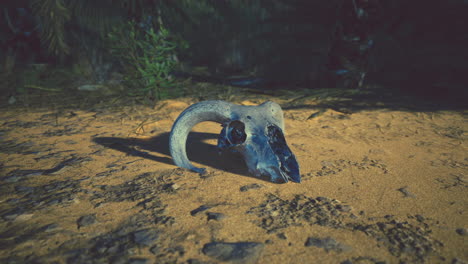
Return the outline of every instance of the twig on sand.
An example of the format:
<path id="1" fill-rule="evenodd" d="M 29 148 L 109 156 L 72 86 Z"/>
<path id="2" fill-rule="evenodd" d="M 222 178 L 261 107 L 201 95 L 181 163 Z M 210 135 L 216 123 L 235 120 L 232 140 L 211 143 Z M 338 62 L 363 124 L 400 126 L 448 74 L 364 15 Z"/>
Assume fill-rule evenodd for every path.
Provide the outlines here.
<path id="1" fill-rule="evenodd" d="M 60 92 L 61 90 L 59 89 L 49 88 L 33 85 L 24 85 L 25 88 L 30 88 L 40 90 L 52 92 Z"/>

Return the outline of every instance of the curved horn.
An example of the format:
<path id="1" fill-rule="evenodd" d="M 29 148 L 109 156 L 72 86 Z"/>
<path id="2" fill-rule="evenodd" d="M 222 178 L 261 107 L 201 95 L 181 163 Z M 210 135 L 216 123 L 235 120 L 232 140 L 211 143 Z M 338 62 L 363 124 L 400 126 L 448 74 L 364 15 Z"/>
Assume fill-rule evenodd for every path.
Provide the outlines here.
<path id="1" fill-rule="evenodd" d="M 169 144 L 170 152 L 175 164 L 180 167 L 188 169 L 200 173 L 204 172 L 204 169 L 193 166 L 188 159 L 186 152 L 186 145 L 187 137 L 192 127 L 201 122 L 208 121 L 212 121 L 220 123 L 225 123 L 231 119 L 231 110 L 232 104 L 224 101 L 204 101 L 192 105 L 182 112 L 175 122 L 170 133 Z"/>

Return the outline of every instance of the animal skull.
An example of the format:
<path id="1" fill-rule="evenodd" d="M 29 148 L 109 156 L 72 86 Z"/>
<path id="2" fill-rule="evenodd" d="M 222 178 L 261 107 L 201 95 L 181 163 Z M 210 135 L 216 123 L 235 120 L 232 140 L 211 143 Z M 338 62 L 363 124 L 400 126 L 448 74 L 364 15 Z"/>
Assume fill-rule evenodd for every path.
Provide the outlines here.
<path id="1" fill-rule="evenodd" d="M 269 101 L 257 106 L 245 106 L 237 105 L 223 101 L 204 101 L 192 105 L 182 112 L 173 125 L 170 136 L 170 151 L 176 165 L 196 172 L 203 173 L 204 169 L 193 166 L 188 159 L 186 152 L 186 145 L 187 137 L 192 127 L 201 122 L 210 121 L 221 123 L 223 127 L 218 139 L 217 147 L 221 150 L 226 150 L 240 153 L 243 157 L 250 173 L 258 177 L 263 176 L 269 177 L 270 181 L 280 183 L 291 181 L 300 182 L 299 166 L 294 155 L 288 147 L 284 137 L 284 128 L 283 113 L 281 107 L 276 103 Z"/>

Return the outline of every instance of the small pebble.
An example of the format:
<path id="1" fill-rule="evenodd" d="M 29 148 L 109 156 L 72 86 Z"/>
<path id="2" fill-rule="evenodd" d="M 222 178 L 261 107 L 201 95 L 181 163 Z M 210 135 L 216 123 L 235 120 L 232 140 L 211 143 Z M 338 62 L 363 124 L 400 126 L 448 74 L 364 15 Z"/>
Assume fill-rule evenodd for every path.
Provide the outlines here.
<path id="1" fill-rule="evenodd" d="M 33 214 L 20 214 L 22 215 L 18 215 L 14 220 L 15 222 L 19 221 L 20 222 L 30 220 L 32 218 Z"/>
<path id="2" fill-rule="evenodd" d="M 143 258 L 133 258 L 129 259 L 127 263 L 130 264 L 147 264 L 152 263 L 149 259 Z"/>
<path id="3" fill-rule="evenodd" d="M 189 264 L 203 264 L 206 263 L 202 261 L 197 259 L 188 259 L 187 262 Z"/>
<path id="4" fill-rule="evenodd" d="M 343 212 L 347 212 L 351 211 L 351 206 L 347 205 L 337 205 L 337 207 L 336 207 L 338 210 Z"/>
<path id="5" fill-rule="evenodd" d="M 41 228 L 41 231 L 46 232 L 51 232 L 55 230 L 59 227 L 59 225 L 55 223 L 50 224 L 46 225 Z"/>
<path id="6" fill-rule="evenodd" d="M 176 183 L 168 183 L 163 186 L 163 189 L 166 191 L 173 192 L 177 191 L 180 187 L 181 186 Z"/>
<path id="7" fill-rule="evenodd" d="M 283 233 L 278 233 L 277 236 L 279 239 L 286 240 L 287 238 L 285 234 Z"/>
<path id="8" fill-rule="evenodd" d="M 454 258 L 454 260 L 453 258 L 451 264 L 465 264 L 468 263 L 463 260 L 458 258 Z"/>
<path id="9" fill-rule="evenodd" d="M 468 232 L 467 228 L 459 228 L 457 229 L 456 230 L 457 234 L 461 235 L 462 236 L 466 236 L 468 233 Z"/>
<path id="10" fill-rule="evenodd" d="M 305 245 L 307 247 L 313 246 L 325 249 L 326 252 L 330 251 L 330 250 L 338 252 L 338 253 L 341 252 L 350 250 L 350 247 L 346 245 L 342 244 L 338 242 L 332 238 L 328 237 L 324 238 L 309 237 L 306 242 Z"/>
<path id="11" fill-rule="evenodd" d="M 133 233 L 133 238 L 136 244 L 137 244 L 141 246 L 149 246 L 155 243 L 155 242 L 159 237 L 159 231 L 152 229 L 142 229 L 144 230 L 140 230 Z"/>
<path id="12" fill-rule="evenodd" d="M 91 215 L 86 215 L 79 218 L 77 222 L 78 229 L 82 227 L 88 226 L 94 224 L 96 221 L 96 215 L 94 214 L 89 214 Z"/>
<path id="13" fill-rule="evenodd" d="M 213 207 L 211 206 L 205 205 L 201 205 L 201 206 L 195 209 L 190 212 L 191 215 L 194 216 L 201 212 L 205 211 Z"/>
<path id="14" fill-rule="evenodd" d="M 219 261 L 224 261 L 234 263 L 252 264 L 257 263 L 263 250 L 264 246 L 262 243 L 248 242 L 229 243 L 217 242 L 213 242 L 204 245 L 202 252 L 206 255 L 215 259 Z"/>
<path id="15" fill-rule="evenodd" d="M 254 184 L 247 185 L 240 187 L 240 191 L 243 192 L 244 192 L 254 189 L 258 189 L 262 187 L 263 186 L 256 183 L 252 183 Z"/>
<path id="16" fill-rule="evenodd" d="M 418 214 L 418 215 L 415 216 L 418 222 L 420 222 L 420 223 L 424 222 L 425 218 L 422 216 Z"/>
<path id="17" fill-rule="evenodd" d="M 227 217 L 225 215 L 221 213 L 207 212 L 206 215 L 207 215 L 207 219 L 208 221 L 210 220 L 214 220 L 219 221 Z"/>
<path id="18" fill-rule="evenodd" d="M 399 192 L 403 193 L 404 197 L 415 198 L 416 196 L 409 191 L 408 190 L 407 188 L 409 187 L 404 186 L 406 187 L 403 187 L 396 190 L 401 191 Z"/>
<path id="19" fill-rule="evenodd" d="M 155 255 L 159 254 L 161 251 L 159 247 L 158 246 L 154 246 L 150 248 L 150 252 Z"/>

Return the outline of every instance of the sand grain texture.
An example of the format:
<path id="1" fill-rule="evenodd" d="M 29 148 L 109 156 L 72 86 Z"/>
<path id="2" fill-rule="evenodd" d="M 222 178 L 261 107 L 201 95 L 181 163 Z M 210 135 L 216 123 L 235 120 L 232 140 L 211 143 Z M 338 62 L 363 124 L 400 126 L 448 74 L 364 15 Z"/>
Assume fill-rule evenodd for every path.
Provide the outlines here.
<path id="1" fill-rule="evenodd" d="M 303 99 L 300 103 L 309 107 L 288 107 L 288 98 L 271 98 L 285 106 L 286 138 L 301 167 L 302 183 L 275 184 L 249 176 L 241 161 L 231 156 L 218 156 L 215 145 L 221 126 L 212 122 L 196 125 L 189 138 L 188 153 L 195 165 L 209 168 L 207 175 L 200 175 L 175 167 L 168 152 L 168 134 L 179 113 L 192 102 L 188 100 L 173 100 L 162 102 L 155 108 L 135 106 L 116 109 L 58 111 L 46 110 L 1 110 L 0 180 L 0 263 L 7 263 L 106 263 L 116 261 L 120 263 L 217 263 L 221 261 L 240 263 L 463 263 L 468 261 L 467 211 L 468 195 L 467 119 L 464 111 L 407 111 L 382 107 L 351 112 L 317 106 L 317 101 Z M 246 98 L 242 104 L 251 104 Z"/>

